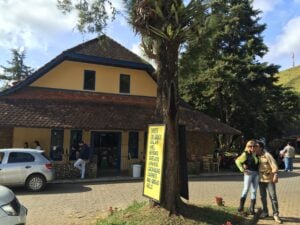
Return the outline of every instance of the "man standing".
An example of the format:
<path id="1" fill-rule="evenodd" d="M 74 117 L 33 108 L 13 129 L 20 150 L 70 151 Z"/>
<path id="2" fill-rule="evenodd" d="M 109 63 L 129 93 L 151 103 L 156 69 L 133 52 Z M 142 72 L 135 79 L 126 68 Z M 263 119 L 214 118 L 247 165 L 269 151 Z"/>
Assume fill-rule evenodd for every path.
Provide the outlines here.
<path id="1" fill-rule="evenodd" d="M 293 171 L 293 159 L 295 156 L 295 150 L 293 146 L 292 146 L 290 142 L 288 142 L 286 146 L 281 152 L 281 153 L 284 157 L 285 168 L 285 172 L 292 171 Z"/>
<path id="2" fill-rule="evenodd" d="M 258 147 L 256 151 L 257 154 L 259 158 L 259 188 L 261 197 L 262 205 L 262 211 L 263 211 L 260 217 L 265 218 L 269 216 L 268 214 L 267 199 L 267 193 L 268 191 L 271 202 L 273 211 L 273 216 L 274 220 L 278 223 L 282 223 L 282 221 L 279 216 L 279 209 L 277 196 L 276 191 L 276 185 L 275 185 L 278 181 L 278 167 L 276 162 L 270 153 L 266 152 L 264 149 L 264 143 L 260 142 L 257 142 Z"/>
<path id="3" fill-rule="evenodd" d="M 81 141 L 78 143 L 79 147 L 79 151 L 78 158 L 74 164 L 74 167 L 80 170 L 81 175 L 81 179 L 84 179 L 85 177 L 85 171 L 86 163 L 87 161 L 88 163 L 92 156 L 89 146 L 82 141 Z"/>

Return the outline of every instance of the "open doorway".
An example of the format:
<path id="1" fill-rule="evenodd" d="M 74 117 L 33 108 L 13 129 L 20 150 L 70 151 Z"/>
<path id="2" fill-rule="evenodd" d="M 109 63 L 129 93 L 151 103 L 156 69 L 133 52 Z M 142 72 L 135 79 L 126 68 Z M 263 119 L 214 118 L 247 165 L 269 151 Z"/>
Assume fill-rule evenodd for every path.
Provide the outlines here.
<path id="1" fill-rule="evenodd" d="M 91 133 L 92 141 L 91 139 L 91 144 L 98 158 L 97 162 L 98 170 L 98 175 L 100 176 L 109 175 L 115 175 L 119 173 L 120 171 L 120 167 L 121 161 L 120 163 L 121 155 L 121 132 L 99 132 L 95 131 Z"/>

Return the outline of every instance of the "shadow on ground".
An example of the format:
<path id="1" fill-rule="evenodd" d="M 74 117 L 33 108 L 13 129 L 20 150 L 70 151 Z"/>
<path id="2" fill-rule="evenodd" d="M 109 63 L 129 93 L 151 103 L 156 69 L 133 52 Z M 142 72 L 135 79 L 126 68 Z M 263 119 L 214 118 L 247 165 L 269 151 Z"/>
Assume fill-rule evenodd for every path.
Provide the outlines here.
<path id="1" fill-rule="evenodd" d="M 29 191 L 24 187 L 10 187 L 16 195 L 42 195 L 57 194 L 74 193 L 87 192 L 93 190 L 89 187 L 84 186 L 87 184 L 75 184 L 71 185 L 59 184 L 48 184 L 45 189 L 44 191 L 37 192 L 33 192 Z"/>
<path id="2" fill-rule="evenodd" d="M 238 214 L 232 209 L 224 207 L 221 211 L 220 209 L 222 208 L 216 207 L 217 208 L 196 206 L 194 205 L 185 204 L 182 206 L 182 210 L 181 212 L 183 217 L 186 218 L 196 221 L 202 221 L 208 224 L 221 224 L 244 225 L 256 224 L 257 218 L 246 214 L 238 213 Z M 224 206 L 219 206 L 222 207 Z"/>

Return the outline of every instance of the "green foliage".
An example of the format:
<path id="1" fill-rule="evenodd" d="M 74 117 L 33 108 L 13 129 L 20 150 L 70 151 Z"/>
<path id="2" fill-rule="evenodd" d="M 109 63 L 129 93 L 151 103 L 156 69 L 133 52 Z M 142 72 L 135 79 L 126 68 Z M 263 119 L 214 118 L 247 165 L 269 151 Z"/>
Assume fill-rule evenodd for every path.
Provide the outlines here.
<path id="1" fill-rule="evenodd" d="M 280 136 L 285 128 L 296 119 L 299 113 L 299 99 L 290 91 L 276 84 L 277 79 L 275 75 L 278 71 L 278 66 L 271 64 L 259 62 L 258 58 L 262 57 L 267 52 L 267 48 L 263 42 L 262 33 L 265 28 L 265 24 L 259 24 L 259 11 L 253 9 L 248 0 L 215 0 L 211 2 L 209 13 L 207 16 L 206 25 L 203 29 L 203 37 L 202 41 L 197 43 L 189 42 L 186 47 L 186 51 L 182 55 L 180 62 L 180 93 L 183 98 L 198 109 L 205 112 L 219 119 L 223 122 L 242 131 L 246 138 L 265 137 L 269 139 Z"/>
<path id="2" fill-rule="evenodd" d="M 114 211 L 112 214 L 105 218 L 97 221 L 94 225 L 141 225 L 139 224 L 155 225 L 205 225 L 226 224 L 227 221 L 229 221 L 233 224 L 241 224 L 247 221 L 241 214 L 237 213 L 236 208 L 229 207 L 223 206 L 222 207 L 216 206 L 203 206 L 187 205 L 183 205 L 181 210 L 182 214 L 181 216 L 170 216 L 168 212 L 162 208 L 158 207 L 151 208 L 146 202 L 135 202 L 124 210 Z"/>
<path id="3" fill-rule="evenodd" d="M 17 49 L 11 49 L 12 57 L 11 61 L 7 61 L 8 64 L 12 66 L 6 67 L 2 65 L 1 66 L 4 70 L 3 74 L 0 74 L 0 80 L 6 81 L 7 82 L 5 85 L 7 88 L 9 81 L 17 82 L 21 81 L 25 79 L 31 75 L 33 71 L 33 69 L 28 66 L 26 66 L 24 62 L 26 55 L 25 56 L 25 51 L 21 51 Z"/>
<path id="4" fill-rule="evenodd" d="M 133 27 L 136 32 L 142 35 L 143 46 L 149 57 L 154 58 L 154 54 L 158 53 L 154 50 L 158 42 L 167 41 L 178 44 L 184 43 L 186 40 L 191 39 L 200 38 L 199 27 L 203 26 L 205 6 L 202 3 L 202 1 L 190 1 L 185 5 L 181 0 L 165 1 L 142 1 L 126 0 L 126 4 L 129 15 L 128 21 Z M 149 43 L 149 36 L 152 39 Z M 147 53 L 151 52 L 151 54 Z"/>
<path id="5" fill-rule="evenodd" d="M 278 84 L 282 85 L 285 87 L 289 87 L 291 88 L 300 94 L 300 66 L 298 66 L 280 72 L 276 75 L 278 78 Z"/>
<path id="6" fill-rule="evenodd" d="M 114 19 L 117 12 L 115 8 L 110 0 L 95 0 L 91 2 L 87 0 L 57 0 L 57 7 L 64 13 L 69 13 L 73 10 L 77 10 L 78 14 L 77 29 L 82 33 L 95 33 L 102 34 L 107 25 L 107 22 Z M 108 10 L 110 10 L 111 14 L 108 13 Z"/>

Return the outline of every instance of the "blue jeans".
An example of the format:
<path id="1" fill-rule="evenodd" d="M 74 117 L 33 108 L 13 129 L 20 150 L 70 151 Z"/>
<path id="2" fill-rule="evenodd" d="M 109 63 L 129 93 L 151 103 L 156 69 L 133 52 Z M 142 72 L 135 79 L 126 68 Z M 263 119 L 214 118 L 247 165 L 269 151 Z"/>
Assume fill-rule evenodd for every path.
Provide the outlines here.
<path id="1" fill-rule="evenodd" d="M 257 187 L 258 187 L 259 179 L 258 171 L 249 171 L 249 174 L 244 174 L 244 186 L 241 197 L 246 199 L 248 193 L 251 186 L 251 199 L 256 199 Z"/>
<path id="2" fill-rule="evenodd" d="M 271 202 L 273 211 L 273 215 L 279 215 L 279 210 L 277 197 L 276 192 L 276 187 L 274 183 L 272 182 L 259 182 L 259 186 L 261 198 L 262 204 L 263 209 L 262 209 L 264 213 L 268 214 L 267 201 L 267 193 L 268 191 Z"/>
<path id="3" fill-rule="evenodd" d="M 284 158 L 285 167 L 285 171 L 289 171 L 288 170 L 292 171 L 293 169 L 293 158 L 287 157 Z"/>

